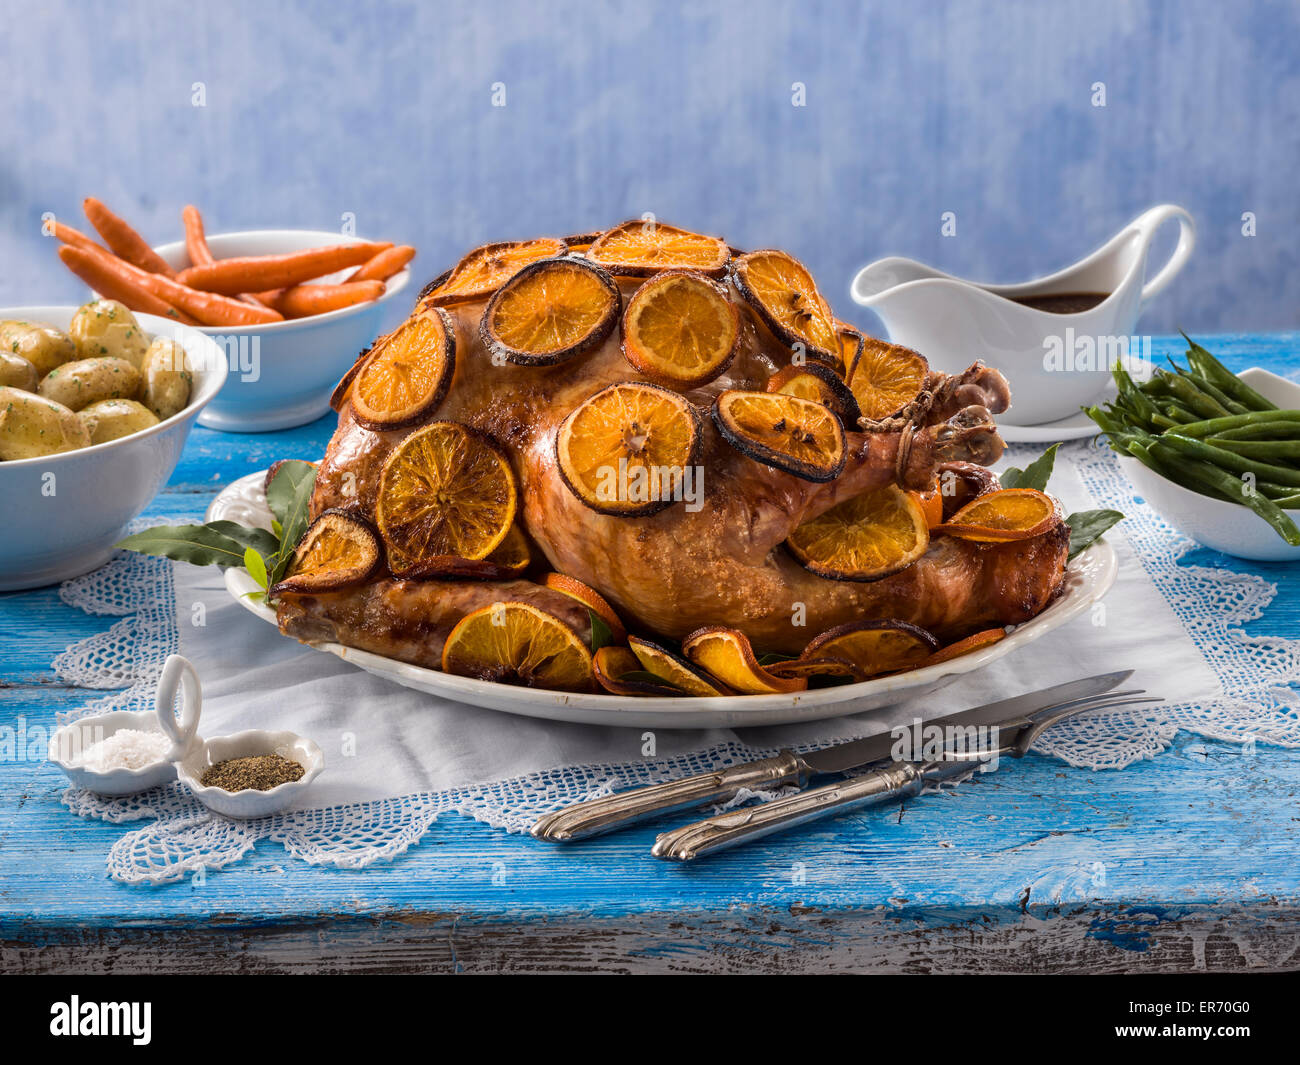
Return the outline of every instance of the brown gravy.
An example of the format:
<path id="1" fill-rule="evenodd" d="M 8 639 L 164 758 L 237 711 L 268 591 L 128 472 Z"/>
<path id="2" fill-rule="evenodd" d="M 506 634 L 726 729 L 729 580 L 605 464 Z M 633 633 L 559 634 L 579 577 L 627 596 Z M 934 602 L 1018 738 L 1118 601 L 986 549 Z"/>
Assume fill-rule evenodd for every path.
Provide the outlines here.
<path id="1" fill-rule="evenodd" d="M 1033 309 L 1056 314 L 1076 314 L 1092 309 L 1108 298 L 1109 293 L 1093 292 L 1074 292 L 1016 298 L 1014 302 Z"/>

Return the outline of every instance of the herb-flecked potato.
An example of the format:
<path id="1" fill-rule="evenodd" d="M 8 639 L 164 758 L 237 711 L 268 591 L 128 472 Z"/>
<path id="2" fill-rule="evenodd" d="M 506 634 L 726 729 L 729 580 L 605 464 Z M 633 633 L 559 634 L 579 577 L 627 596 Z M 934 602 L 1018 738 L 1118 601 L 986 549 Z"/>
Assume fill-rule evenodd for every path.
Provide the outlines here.
<path id="1" fill-rule="evenodd" d="M 74 412 L 54 401 L 10 387 L 0 386 L 0 462 L 55 454 L 90 446 L 90 433 Z"/>
<path id="2" fill-rule="evenodd" d="M 23 358 L 35 367 L 39 379 L 61 365 L 77 357 L 77 347 L 69 336 L 46 323 L 17 320 L 2 320 L 0 324 L 0 347 L 5 353 Z"/>
<path id="3" fill-rule="evenodd" d="M 78 412 L 77 416 L 87 428 L 91 444 L 99 444 L 121 438 L 158 424 L 159 418 L 138 401 L 127 399 L 106 399 L 92 403 Z"/>
<path id="4" fill-rule="evenodd" d="M 90 358 L 67 363 L 46 375 L 39 384 L 38 391 L 40 395 L 75 411 L 101 400 L 118 398 L 135 399 L 141 394 L 142 377 L 133 364 L 124 358 Z"/>
<path id="5" fill-rule="evenodd" d="M 85 359 L 105 357 L 126 359 L 138 370 L 149 347 L 149 336 L 142 329 L 129 309 L 118 301 L 99 299 L 83 305 L 74 315 L 69 327 L 69 333 L 76 347 L 78 358 Z"/>
<path id="6" fill-rule="evenodd" d="M 157 336 L 149 347 L 142 365 L 144 405 L 162 421 L 181 411 L 189 402 L 193 376 L 183 347 L 173 340 Z"/>
<path id="7" fill-rule="evenodd" d="M 12 387 L 27 391 L 35 391 L 39 378 L 35 366 L 26 359 L 20 356 L 0 351 L 0 386 Z"/>

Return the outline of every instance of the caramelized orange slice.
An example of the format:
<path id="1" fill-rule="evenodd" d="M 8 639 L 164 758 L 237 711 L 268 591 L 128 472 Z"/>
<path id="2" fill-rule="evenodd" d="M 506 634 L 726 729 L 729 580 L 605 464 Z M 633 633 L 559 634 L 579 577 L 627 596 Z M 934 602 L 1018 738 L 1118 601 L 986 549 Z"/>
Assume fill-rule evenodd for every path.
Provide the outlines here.
<path id="1" fill-rule="evenodd" d="M 873 620 L 837 626 L 812 640 L 800 657 L 806 660 L 837 658 L 849 662 L 868 677 L 915 668 L 923 663 L 938 648 L 938 643 L 932 635 L 920 627 L 896 620 Z"/>
<path id="2" fill-rule="evenodd" d="M 866 492 L 837 504 L 821 514 L 800 524 L 786 540 L 787 547 L 800 563 L 818 575 L 838 580 L 867 581 L 879 579 L 906 568 L 924 554 L 929 544 L 929 532 L 924 511 L 916 499 L 897 486 L 889 485 Z"/>
<path id="3" fill-rule="evenodd" d="M 949 521 L 939 526 L 936 531 L 979 542 L 1001 542 L 1025 539 L 1039 535 L 1053 528 L 1059 519 L 1054 501 L 1042 492 L 1031 489 L 1001 489 L 981 496 L 955 513 Z"/>
<path id="4" fill-rule="evenodd" d="M 480 337 L 495 361 L 529 365 L 551 365 L 587 352 L 604 341 L 616 324 L 621 298 L 617 285 L 606 272 L 579 258 L 547 259 L 525 267 L 499 289 L 486 306 L 480 324 Z"/>
<path id="5" fill-rule="evenodd" d="M 580 602 L 604 621 L 609 628 L 613 639 L 620 644 L 627 639 L 627 631 L 617 613 L 604 597 L 581 581 L 563 574 L 553 572 L 546 575 L 543 582 L 545 586 L 568 596 Z"/>
<path id="6" fill-rule="evenodd" d="M 943 523 L 943 517 L 944 501 L 938 476 L 929 489 L 923 492 L 914 491 L 909 493 L 919 504 L 925 517 L 928 529 L 933 530 Z"/>
<path id="7" fill-rule="evenodd" d="M 943 647 L 925 659 L 920 665 L 925 666 L 943 663 L 971 652 L 1000 642 L 1008 634 L 1002 627 L 982 631 Z"/>
<path id="8" fill-rule="evenodd" d="M 728 691 L 690 663 L 655 643 L 640 637 L 633 636 L 628 639 L 629 647 L 643 669 L 690 696 L 709 697 L 725 695 Z"/>
<path id="9" fill-rule="evenodd" d="M 719 278 L 724 273 L 730 254 L 726 242 L 651 220 L 630 220 L 604 233 L 592 243 L 586 252 L 587 258 L 600 264 L 616 275 L 645 276 L 670 268 L 690 269 Z"/>
<path id="10" fill-rule="evenodd" d="M 564 238 L 563 242 L 570 253 L 579 253 L 587 251 L 594 242 L 600 237 L 601 233 L 597 231 L 588 233 L 571 235 Z"/>
<path id="11" fill-rule="evenodd" d="M 330 406 L 335 412 L 341 412 L 344 404 L 348 398 L 353 381 L 375 346 L 387 338 L 381 336 L 369 347 L 360 352 L 352 365 L 336 385 L 331 395 Z"/>
<path id="12" fill-rule="evenodd" d="M 823 676 L 848 678 L 856 682 L 867 679 L 867 675 L 858 667 L 845 659 L 819 656 L 815 658 L 789 660 L 770 664 L 765 667 L 770 673 L 781 678 Z"/>
<path id="13" fill-rule="evenodd" d="M 592 687 L 592 657 L 580 637 L 559 618 L 530 604 L 504 600 L 466 614 L 447 636 L 442 655 L 443 672 L 495 682 L 566 691 L 586 691 Z"/>
<path id="14" fill-rule="evenodd" d="M 454 375 L 456 345 L 454 324 L 445 310 L 430 307 L 418 310 L 394 332 L 377 342 L 351 382 L 350 397 L 354 416 L 360 425 L 376 431 L 394 430 L 417 424 L 433 414 L 446 396 Z"/>
<path id="15" fill-rule="evenodd" d="M 841 356 L 841 343 L 830 309 L 805 266 L 787 253 L 775 250 L 760 250 L 740 257 L 732 263 L 732 273 L 737 289 L 775 336 L 792 350 L 801 351 L 808 357 L 838 366 Z"/>
<path id="16" fill-rule="evenodd" d="M 593 395 L 568 415 L 556 435 L 557 466 L 567 486 L 580 501 L 597 512 L 625 516 L 644 516 L 658 512 L 683 496 L 686 476 L 694 477 L 702 438 L 701 421 L 694 407 L 679 394 L 655 385 L 640 383 L 615 383 Z"/>
<path id="17" fill-rule="evenodd" d="M 838 417 L 825 404 L 782 393 L 727 390 L 718 395 L 713 406 L 714 421 L 723 437 L 734 447 L 755 460 L 812 482 L 826 482 L 834 479 L 843 470 L 847 456 L 846 437 Z"/>
<path id="18" fill-rule="evenodd" d="M 466 254 L 441 282 L 425 298 L 429 304 L 436 306 L 480 298 L 494 292 L 524 267 L 536 261 L 565 254 L 568 249 L 563 241 L 551 237 L 533 240 L 487 244 Z"/>
<path id="19" fill-rule="evenodd" d="M 841 378 L 830 367 L 821 363 L 808 361 L 800 365 L 790 365 L 774 374 L 766 383 L 766 391 L 785 394 L 824 404 L 836 413 L 846 430 L 856 428 L 860 414 L 856 399 Z"/>
<path id="20" fill-rule="evenodd" d="M 511 526 L 505 538 L 489 555 L 482 559 L 470 559 L 449 555 L 432 556 L 404 570 L 401 576 L 405 579 L 460 579 L 503 580 L 515 578 L 523 574 L 531 563 L 532 555 L 527 539 L 516 524 Z"/>
<path id="21" fill-rule="evenodd" d="M 795 677 L 784 678 L 775 676 L 759 664 L 747 636 L 741 631 L 715 626 L 698 629 L 686 637 L 682 645 L 687 658 L 732 689 L 745 694 L 768 694 L 787 693 L 804 690 L 807 686 L 807 679 Z"/>
<path id="22" fill-rule="evenodd" d="M 380 559 L 379 540 L 368 523 L 348 511 L 331 508 L 323 512 L 309 527 L 297 545 L 285 578 L 270 589 L 273 596 L 288 592 L 315 594 L 343 589 L 364 582 L 378 567 Z"/>
<path id="23" fill-rule="evenodd" d="M 849 368 L 847 379 L 849 387 L 857 399 L 863 417 L 872 420 L 880 420 L 897 414 L 920 395 L 929 372 L 928 364 L 923 356 L 913 350 L 872 338 L 864 338 L 856 360 Z"/>
<path id="24" fill-rule="evenodd" d="M 841 322 L 836 322 L 836 329 L 840 342 L 841 365 L 846 376 L 850 368 L 854 366 L 858 360 L 866 338 L 863 333 L 854 327 Z"/>
<path id="25" fill-rule="evenodd" d="M 507 537 L 515 517 L 517 498 L 515 480 L 507 458 L 490 439 L 470 427 L 450 422 L 433 422 L 403 439 L 388 456 L 381 472 L 374 517 L 388 550 L 389 568 L 397 576 L 416 571 L 419 564 L 444 555 L 473 560 L 486 558 Z"/>
<path id="26" fill-rule="evenodd" d="M 609 645 L 599 649 L 593 657 L 593 671 L 596 680 L 601 687 L 612 694 L 623 696 L 643 696 L 680 697 L 685 693 L 669 685 L 662 683 L 642 669 L 639 661 L 627 647 Z"/>
<path id="27" fill-rule="evenodd" d="M 674 270 L 661 273 L 642 284 L 629 301 L 623 317 L 622 348 L 629 363 L 646 376 L 663 385 L 685 389 L 696 387 L 716 378 L 733 360 L 741 326 L 738 312 L 723 286 L 696 272 Z"/>

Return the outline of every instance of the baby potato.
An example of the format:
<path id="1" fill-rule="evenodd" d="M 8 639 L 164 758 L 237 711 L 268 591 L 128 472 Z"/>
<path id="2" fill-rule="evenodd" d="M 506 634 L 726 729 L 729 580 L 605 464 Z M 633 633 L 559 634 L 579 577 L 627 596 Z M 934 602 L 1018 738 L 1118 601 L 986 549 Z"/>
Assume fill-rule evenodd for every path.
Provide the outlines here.
<path id="1" fill-rule="evenodd" d="M 150 346 L 141 367 L 144 385 L 143 402 L 161 421 L 183 410 L 190 400 L 192 374 L 184 348 L 176 342 L 164 337 L 156 337 Z"/>
<path id="2" fill-rule="evenodd" d="M 55 454 L 90 446 L 90 433 L 75 413 L 58 403 L 11 387 L 0 386 L 0 462 Z"/>
<path id="3" fill-rule="evenodd" d="M 160 419 L 138 401 L 127 399 L 104 399 L 91 404 L 76 414 L 86 427 L 92 444 L 99 444 L 124 437 L 157 424 Z"/>
<path id="4" fill-rule="evenodd" d="M 38 391 L 41 396 L 61 404 L 71 410 L 78 411 L 90 404 L 105 399 L 122 398 L 133 399 L 141 394 L 142 376 L 129 361 L 121 358 L 92 358 L 67 363 L 46 375 L 39 384 Z"/>
<path id="5" fill-rule="evenodd" d="M 20 356 L 0 351 L 0 386 L 7 386 L 34 393 L 36 389 L 39 376 L 34 365 L 26 359 Z"/>
<path id="6" fill-rule="evenodd" d="M 42 377 L 61 365 L 78 357 L 76 345 L 68 335 L 46 323 L 15 320 L 2 320 L 0 324 L 0 348 L 6 353 L 22 357 L 35 367 L 38 377 Z"/>
<path id="7" fill-rule="evenodd" d="M 84 359 L 107 357 L 126 359 L 138 370 L 149 345 L 149 336 L 142 330 L 131 311 L 122 303 L 111 300 L 99 299 L 86 304 L 78 309 L 70 323 L 69 332 L 75 344 L 79 358 Z"/>

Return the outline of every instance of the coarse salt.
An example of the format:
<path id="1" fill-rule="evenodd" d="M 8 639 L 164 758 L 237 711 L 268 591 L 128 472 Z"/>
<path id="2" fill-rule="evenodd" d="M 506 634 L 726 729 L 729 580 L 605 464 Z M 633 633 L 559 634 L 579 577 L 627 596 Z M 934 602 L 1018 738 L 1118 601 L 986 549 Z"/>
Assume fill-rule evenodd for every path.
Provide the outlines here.
<path id="1" fill-rule="evenodd" d="M 162 733 L 158 732 L 130 729 L 123 729 L 91 745 L 84 753 L 77 766 L 96 772 L 106 772 L 117 769 L 140 769 L 164 760 L 172 745 L 170 739 Z"/>

